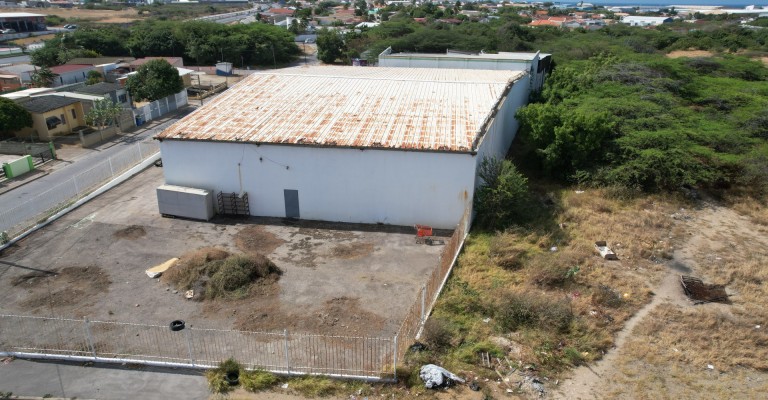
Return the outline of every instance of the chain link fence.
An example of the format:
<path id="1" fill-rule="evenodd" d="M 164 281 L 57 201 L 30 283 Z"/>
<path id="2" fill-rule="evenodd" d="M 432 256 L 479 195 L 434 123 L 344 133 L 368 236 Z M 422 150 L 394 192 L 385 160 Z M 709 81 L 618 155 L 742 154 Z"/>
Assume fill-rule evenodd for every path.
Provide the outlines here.
<path id="1" fill-rule="evenodd" d="M 0 232 L 5 232 L 8 237 L 14 237 L 46 219 L 65 208 L 113 178 L 159 152 L 159 144 L 152 142 L 139 142 L 108 159 L 97 163 L 90 168 L 56 185 L 34 197 L 26 199 L 22 204 L 0 212 Z"/>

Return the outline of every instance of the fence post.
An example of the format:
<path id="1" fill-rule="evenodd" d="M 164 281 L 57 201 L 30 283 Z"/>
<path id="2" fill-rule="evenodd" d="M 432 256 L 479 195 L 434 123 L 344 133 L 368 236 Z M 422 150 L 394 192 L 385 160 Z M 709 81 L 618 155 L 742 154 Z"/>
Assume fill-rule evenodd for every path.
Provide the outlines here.
<path id="1" fill-rule="evenodd" d="M 284 345 L 285 361 L 286 365 L 287 373 L 290 374 L 290 360 L 288 350 L 288 331 L 286 328 L 284 331 Z"/>
<path id="2" fill-rule="evenodd" d="M 397 365 L 398 359 L 397 361 L 398 349 L 398 336 L 397 333 L 394 337 L 394 341 L 393 360 L 393 370 L 394 380 L 396 384 L 397 382 Z"/>
<path id="3" fill-rule="evenodd" d="M 422 288 L 421 297 L 421 317 L 420 322 L 423 324 L 425 320 L 426 304 L 426 286 L 425 284 Z"/>
<path id="4" fill-rule="evenodd" d="M 191 328 L 187 328 L 189 329 L 185 329 L 185 336 L 187 340 L 188 352 L 191 364 L 194 368 L 195 364 L 195 361 L 193 351 L 193 347 L 191 335 Z"/>
<path id="5" fill-rule="evenodd" d="M 97 357 L 95 348 L 90 330 L 89 321 L 87 317 L 85 317 L 84 320 L 84 331 L 86 335 L 87 343 L 92 354 L 95 360 L 96 356 Z"/>
<path id="6" fill-rule="evenodd" d="M 137 143 L 137 145 L 139 152 L 140 157 L 140 161 L 143 160 L 143 155 L 141 147 L 141 143 Z"/>
<path id="7" fill-rule="evenodd" d="M 114 176 L 114 172 L 112 164 L 111 158 L 112 157 L 108 158 L 108 161 L 111 173 L 111 176 Z"/>

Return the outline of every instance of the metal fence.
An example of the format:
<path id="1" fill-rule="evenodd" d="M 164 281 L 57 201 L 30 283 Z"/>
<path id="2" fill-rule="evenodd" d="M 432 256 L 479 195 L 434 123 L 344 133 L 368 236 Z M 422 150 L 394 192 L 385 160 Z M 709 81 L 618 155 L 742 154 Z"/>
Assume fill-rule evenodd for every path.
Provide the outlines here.
<path id="1" fill-rule="evenodd" d="M 45 354 L 55 357 L 82 360 L 125 362 L 143 362 L 151 364 L 210 368 L 231 356 L 247 368 L 261 368 L 284 374 L 315 374 L 389 380 L 393 379 L 395 338 L 329 336 L 280 332 L 251 332 L 188 327 L 175 332 L 168 326 L 59 318 L 10 315 L 0 315 L 0 351 L 10 355 Z"/>
<path id="2" fill-rule="evenodd" d="M 460 251 L 470 227 L 472 209 L 468 205 L 463 216 L 441 253 L 438 266 L 432 272 L 409 309 L 397 333 L 396 359 L 403 360 L 408 348 L 420 335 L 425 322 L 434 306 Z"/>
<path id="3" fill-rule="evenodd" d="M 140 142 L 106 160 L 97 163 L 89 169 L 53 186 L 44 192 L 32 198 L 25 198 L 23 203 L 0 212 L 0 232 L 6 232 L 8 236 L 14 237 L 56 213 L 92 191 L 114 177 L 135 166 L 145 159 L 159 152 L 159 144 L 152 142 Z"/>
<path id="4" fill-rule="evenodd" d="M 142 107 L 133 110 L 134 115 L 138 122 L 140 120 L 142 124 L 154 119 L 156 119 L 168 113 L 188 105 L 187 91 L 185 89 L 178 93 L 150 103 Z"/>

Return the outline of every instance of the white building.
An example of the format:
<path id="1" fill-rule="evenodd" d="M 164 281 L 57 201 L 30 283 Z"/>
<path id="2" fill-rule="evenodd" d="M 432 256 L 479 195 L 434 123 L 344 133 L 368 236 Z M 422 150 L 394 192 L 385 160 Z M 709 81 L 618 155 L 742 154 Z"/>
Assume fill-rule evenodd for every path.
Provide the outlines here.
<path id="1" fill-rule="evenodd" d="M 531 75 L 530 89 L 534 91 L 541 90 L 546 76 L 551 68 L 551 55 L 538 52 L 534 53 L 516 52 L 500 52 L 496 54 L 480 53 L 455 52 L 450 50 L 443 54 L 417 53 L 392 53 L 391 48 L 387 48 L 378 58 L 379 66 L 384 67 L 466 69 L 526 71 Z"/>
<path id="2" fill-rule="evenodd" d="M 477 181 L 477 165 L 487 156 L 504 157 L 519 127 L 513 114 L 526 103 L 530 77 L 526 71 L 405 68 L 368 68 L 313 66 L 255 73 L 159 134 L 166 184 L 227 193 L 248 193 L 250 215 L 359 223 L 378 223 L 407 226 L 423 223 L 438 228 L 454 228 L 471 205 Z"/>
<path id="3" fill-rule="evenodd" d="M 668 17 L 663 17 L 641 16 L 626 16 L 621 18 L 621 23 L 626 24 L 632 26 L 639 26 L 643 27 L 648 26 L 658 26 L 667 23 L 672 23 L 674 18 Z"/>

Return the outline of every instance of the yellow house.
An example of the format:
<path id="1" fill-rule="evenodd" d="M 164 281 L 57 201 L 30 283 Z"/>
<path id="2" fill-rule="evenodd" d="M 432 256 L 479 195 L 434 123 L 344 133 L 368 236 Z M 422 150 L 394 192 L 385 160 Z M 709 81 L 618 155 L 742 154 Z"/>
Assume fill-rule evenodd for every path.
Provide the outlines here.
<path id="1" fill-rule="evenodd" d="M 85 118 L 82 104 L 79 99 L 64 97 L 53 95 L 43 95 L 22 100 L 19 104 L 32 114 L 33 124 L 32 128 L 26 128 L 16 133 L 16 137 L 25 138 L 30 137 L 41 140 L 49 140 L 56 136 L 68 135 L 74 132 L 74 128 L 85 126 Z"/>

